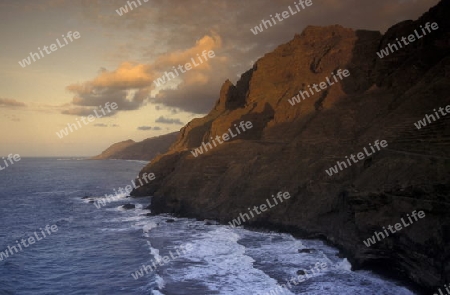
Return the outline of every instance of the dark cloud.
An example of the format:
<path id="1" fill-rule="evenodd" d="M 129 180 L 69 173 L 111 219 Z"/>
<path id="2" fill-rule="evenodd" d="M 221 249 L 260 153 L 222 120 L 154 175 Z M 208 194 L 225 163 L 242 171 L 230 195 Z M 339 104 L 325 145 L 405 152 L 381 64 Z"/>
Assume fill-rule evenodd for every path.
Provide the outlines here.
<path id="1" fill-rule="evenodd" d="M 85 116 L 92 115 L 94 109 L 92 108 L 82 107 L 79 107 L 75 108 L 67 109 L 60 112 L 63 114 L 80 116 Z"/>
<path id="2" fill-rule="evenodd" d="M 148 130 L 152 130 L 152 127 L 150 126 L 140 126 L 136 129 L 138 130 L 142 130 L 144 131 Z"/>
<path id="3" fill-rule="evenodd" d="M 265 45 L 275 46 L 293 37 L 295 33 L 301 32 L 306 25 L 329 25 L 340 24 L 346 27 L 376 30 L 385 30 L 390 26 L 402 20 L 416 18 L 440 1 L 438 0 L 383 0 L 375 1 L 363 0 L 312 0 L 313 5 L 281 22 L 267 30 L 262 34 L 255 36 L 249 30 L 271 15 L 288 10 L 288 6 L 294 7 L 294 0 L 226 0 L 184 0 L 181 10 L 179 0 L 155 1 L 147 3 L 120 17 L 110 12 L 125 4 L 123 0 L 111 0 L 107 2 L 103 1 L 83 0 L 84 16 L 88 19 L 110 28 L 129 31 L 138 35 L 144 30 L 157 28 L 157 37 L 149 41 L 148 57 L 154 57 L 154 53 L 158 54 L 165 51 L 158 45 L 162 44 L 169 48 L 185 48 L 192 43 L 192 39 L 208 34 L 212 30 L 218 33 L 229 45 L 237 50 L 266 52 Z M 250 48 L 252 44 L 259 45 L 254 48 Z"/>
<path id="4" fill-rule="evenodd" d="M 20 102 L 14 99 L 0 98 L 0 107 L 26 107 L 26 104 L 22 102 Z"/>
<path id="5" fill-rule="evenodd" d="M 178 119 L 176 119 L 166 118 L 162 116 L 161 116 L 155 120 L 156 123 L 169 124 L 183 125 L 185 124 Z"/>
<path id="6" fill-rule="evenodd" d="M 145 89 L 133 90 L 123 90 L 118 87 L 119 89 L 113 85 L 101 86 L 95 86 L 88 82 L 85 84 L 79 85 L 79 84 L 67 86 L 67 89 L 75 94 L 75 95 L 72 101 L 72 105 L 80 107 L 70 110 L 63 111 L 64 114 L 71 114 L 76 115 L 85 114 L 88 109 L 92 112 L 93 108 L 85 108 L 88 107 L 97 107 L 99 110 L 108 103 L 116 103 L 118 108 L 116 111 L 113 111 L 107 114 L 112 116 L 115 112 L 122 111 L 137 110 L 143 105 L 148 96 L 149 91 Z"/>
<path id="7" fill-rule="evenodd" d="M 95 127 L 119 127 L 119 125 L 115 124 L 110 124 L 110 125 L 102 123 L 98 123 L 93 125 Z"/>
<path id="8" fill-rule="evenodd" d="M 160 91 L 155 97 L 150 99 L 151 102 L 158 103 L 164 103 L 165 105 L 178 108 L 188 112 L 199 114 L 206 114 L 211 110 L 219 96 L 220 88 L 225 80 L 211 82 L 208 86 L 198 87 L 198 85 L 188 85 L 182 84 L 176 89 L 165 89 Z"/>
<path id="9" fill-rule="evenodd" d="M 176 107 L 164 107 L 166 106 L 159 104 L 161 105 L 155 105 L 155 110 L 160 111 L 165 110 L 169 111 L 173 114 L 177 114 L 181 112 L 182 110 Z M 150 99 L 150 101 L 157 101 L 154 99 Z"/>
<path id="10" fill-rule="evenodd" d="M 157 126 L 153 127 L 153 130 L 162 130 L 162 128 Z"/>

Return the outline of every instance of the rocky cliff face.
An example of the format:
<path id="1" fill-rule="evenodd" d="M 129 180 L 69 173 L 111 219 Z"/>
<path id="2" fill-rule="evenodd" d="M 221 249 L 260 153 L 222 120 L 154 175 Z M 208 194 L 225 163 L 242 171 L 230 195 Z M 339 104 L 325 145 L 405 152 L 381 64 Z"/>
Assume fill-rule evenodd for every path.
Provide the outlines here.
<path id="1" fill-rule="evenodd" d="M 357 267 L 379 267 L 407 277 L 420 285 L 431 288 L 442 285 L 450 280 L 450 219 L 448 215 L 450 207 L 450 114 L 418 130 L 413 124 L 435 109 L 450 105 L 450 2 L 443 1 L 416 21 L 408 21 L 395 25 L 382 36 L 379 32 L 355 31 L 338 26 L 307 28 L 292 40 L 264 56 L 234 85 L 229 81 L 224 82 L 217 105 L 205 118 L 193 120 L 182 129 L 177 140 L 168 153 L 159 156 L 141 172 L 154 172 L 157 180 L 134 192 L 134 196 L 153 195 L 151 208 L 154 213 L 169 212 L 185 216 L 216 219 L 227 222 L 248 211 L 248 207 L 258 206 L 279 191 L 289 191 L 292 197 L 287 201 L 255 217 L 244 224 L 281 229 L 310 237 L 322 237 L 340 247 Z M 196 158 L 189 151 L 243 120 L 252 122 L 254 128 Z M 427 22 L 438 22 L 439 30 L 380 60 L 376 52 L 399 37 L 407 36 Z M 415 210 L 424 210 L 425 218 L 368 248 L 363 242 L 385 226 L 395 224 Z M 376 140 L 387 140 L 388 147 L 330 177 L 325 171 L 352 154 L 358 153 Z M 288 101 L 301 90 L 307 90 L 309 85 L 323 81 L 338 69 L 349 69 L 351 76 L 292 106 Z"/>
<path id="2" fill-rule="evenodd" d="M 168 151 L 170 146 L 174 143 L 177 138 L 179 132 L 173 132 L 165 135 L 149 138 L 144 140 L 140 142 L 134 142 L 133 140 L 129 140 L 113 144 L 99 155 L 90 158 L 94 160 L 113 159 L 140 160 L 145 160 L 149 161 L 159 154 L 162 154 Z"/>

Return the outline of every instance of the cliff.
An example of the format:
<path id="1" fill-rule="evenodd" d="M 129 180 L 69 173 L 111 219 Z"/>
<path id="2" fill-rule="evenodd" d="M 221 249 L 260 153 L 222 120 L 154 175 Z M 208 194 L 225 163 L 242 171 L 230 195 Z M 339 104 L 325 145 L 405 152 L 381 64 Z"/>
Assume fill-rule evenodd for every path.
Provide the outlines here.
<path id="1" fill-rule="evenodd" d="M 157 180 L 131 193 L 135 196 L 153 195 L 151 208 L 154 213 L 168 212 L 183 216 L 216 219 L 226 223 L 246 212 L 248 207 L 258 206 L 279 191 L 289 191 L 292 197 L 287 201 L 253 218 L 244 224 L 284 230 L 306 237 L 322 237 L 342 249 L 356 268 L 379 268 L 387 272 L 396 273 L 432 290 L 450 280 L 450 249 L 447 245 L 450 240 L 449 196 L 450 188 L 450 116 L 446 116 L 418 130 L 413 124 L 435 109 L 450 105 L 450 1 L 443 1 L 415 21 L 405 21 L 393 26 L 383 35 L 378 32 L 347 29 L 337 25 L 326 27 L 307 27 L 303 32 L 258 60 L 234 86 L 229 80 L 223 84 L 216 106 L 206 117 L 193 120 L 182 129 L 176 141 L 166 154 L 158 156 L 140 172 L 154 172 Z M 407 36 L 427 22 L 438 22 L 439 29 L 381 60 L 375 53 L 400 37 Z M 197 157 L 193 156 L 190 151 L 243 120 L 252 122 L 253 128 Z M 395 224 L 415 210 L 423 210 L 427 217 L 369 247 L 362 242 L 384 227 Z M 361 151 L 376 140 L 387 140 L 388 147 L 330 177 L 325 170 L 351 155 Z M 323 81 L 338 69 L 348 69 L 352 75 L 293 106 L 287 101 L 310 85 Z"/>
<path id="2" fill-rule="evenodd" d="M 146 139 L 140 142 L 134 142 L 133 140 L 129 140 L 113 144 L 99 155 L 90 158 L 94 160 L 113 159 L 141 160 L 145 160 L 149 161 L 159 154 L 162 154 L 168 151 L 170 146 L 174 143 L 177 137 L 179 132 L 175 132 L 163 135 Z"/>

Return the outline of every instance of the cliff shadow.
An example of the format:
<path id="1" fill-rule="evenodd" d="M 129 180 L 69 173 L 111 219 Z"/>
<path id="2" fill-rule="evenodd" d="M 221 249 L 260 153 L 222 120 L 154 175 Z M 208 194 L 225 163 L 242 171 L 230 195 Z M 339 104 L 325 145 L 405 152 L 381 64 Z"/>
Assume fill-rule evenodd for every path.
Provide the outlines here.
<path id="1" fill-rule="evenodd" d="M 253 127 L 249 130 L 239 136 L 237 139 L 247 139 L 258 140 L 262 137 L 264 130 L 267 125 L 269 121 L 273 120 L 275 112 L 274 108 L 268 103 L 265 103 L 264 108 L 261 112 L 254 112 L 243 115 L 239 120 L 233 121 L 231 125 L 234 126 L 235 123 L 237 127 L 241 121 L 250 121 Z"/>
<path id="2" fill-rule="evenodd" d="M 347 94 L 359 94 L 363 93 L 371 87 L 375 83 L 374 68 L 377 61 L 377 57 L 376 53 L 382 38 L 381 32 L 375 31 L 357 30 L 356 32 L 357 39 L 352 50 L 352 56 L 350 62 L 345 66 L 350 72 L 350 76 L 342 80 L 341 83 L 343 91 Z M 339 69 L 335 69 L 335 72 Z"/>

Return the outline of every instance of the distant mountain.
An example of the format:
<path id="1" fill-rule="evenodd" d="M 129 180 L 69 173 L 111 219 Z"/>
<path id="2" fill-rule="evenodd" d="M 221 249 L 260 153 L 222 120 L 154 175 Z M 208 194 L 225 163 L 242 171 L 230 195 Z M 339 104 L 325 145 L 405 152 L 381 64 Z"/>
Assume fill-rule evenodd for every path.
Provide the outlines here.
<path id="1" fill-rule="evenodd" d="M 444 0 L 417 20 L 404 21 L 391 27 L 383 36 L 380 32 L 348 29 L 337 25 L 325 27 L 307 27 L 303 32 L 258 60 L 234 86 L 229 80 L 223 84 L 216 106 L 206 117 L 194 119 L 181 129 L 178 139 L 167 153 L 157 157 L 140 172 L 155 172 L 157 179 L 131 193 L 135 196 L 152 196 L 151 213 L 171 213 L 182 216 L 219 220 L 226 223 L 240 216 L 249 209 L 264 203 L 278 192 L 289 192 L 292 198 L 244 223 L 288 231 L 307 237 L 322 237 L 340 248 L 356 268 L 378 268 L 408 277 L 414 282 L 431 289 L 450 281 L 450 202 L 450 116 L 440 118 L 419 130 L 413 124 L 450 103 L 450 1 Z M 415 210 L 427 213 L 425 218 L 369 247 L 362 242 L 389 225 L 396 225 Z M 386 140 L 389 146 L 340 171 L 331 176 L 325 172 L 339 161 L 347 166 L 345 157 L 358 153 L 377 140 Z M 380 59 L 376 53 L 415 33 L 415 29 L 421 38 Z M 252 123 L 253 128 L 231 138 L 226 132 L 237 133 L 235 126 L 242 121 Z M 339 82 L 326 80 L 339 70 L 346 69 L 352 74 Z M 428 22 L 438 24 L 440 28 L 424 37 L 421 27 L 425 28 Z"/>
<path id="2" fill-rule="evenodd" d="M 92 160 L 115 159 L 140 160 L 152 160 L 155 156 L 159 154 L 163 154 L 168 151 L 170 146 L 174 143 L 178 136 L 179 132 L 174 132 L 168 134 L 150 138 L 144 140 L 140 142 L 136 142 L 132 140 L 128 140 L 113 144 L 99 155 L 91 158 Z"/>

